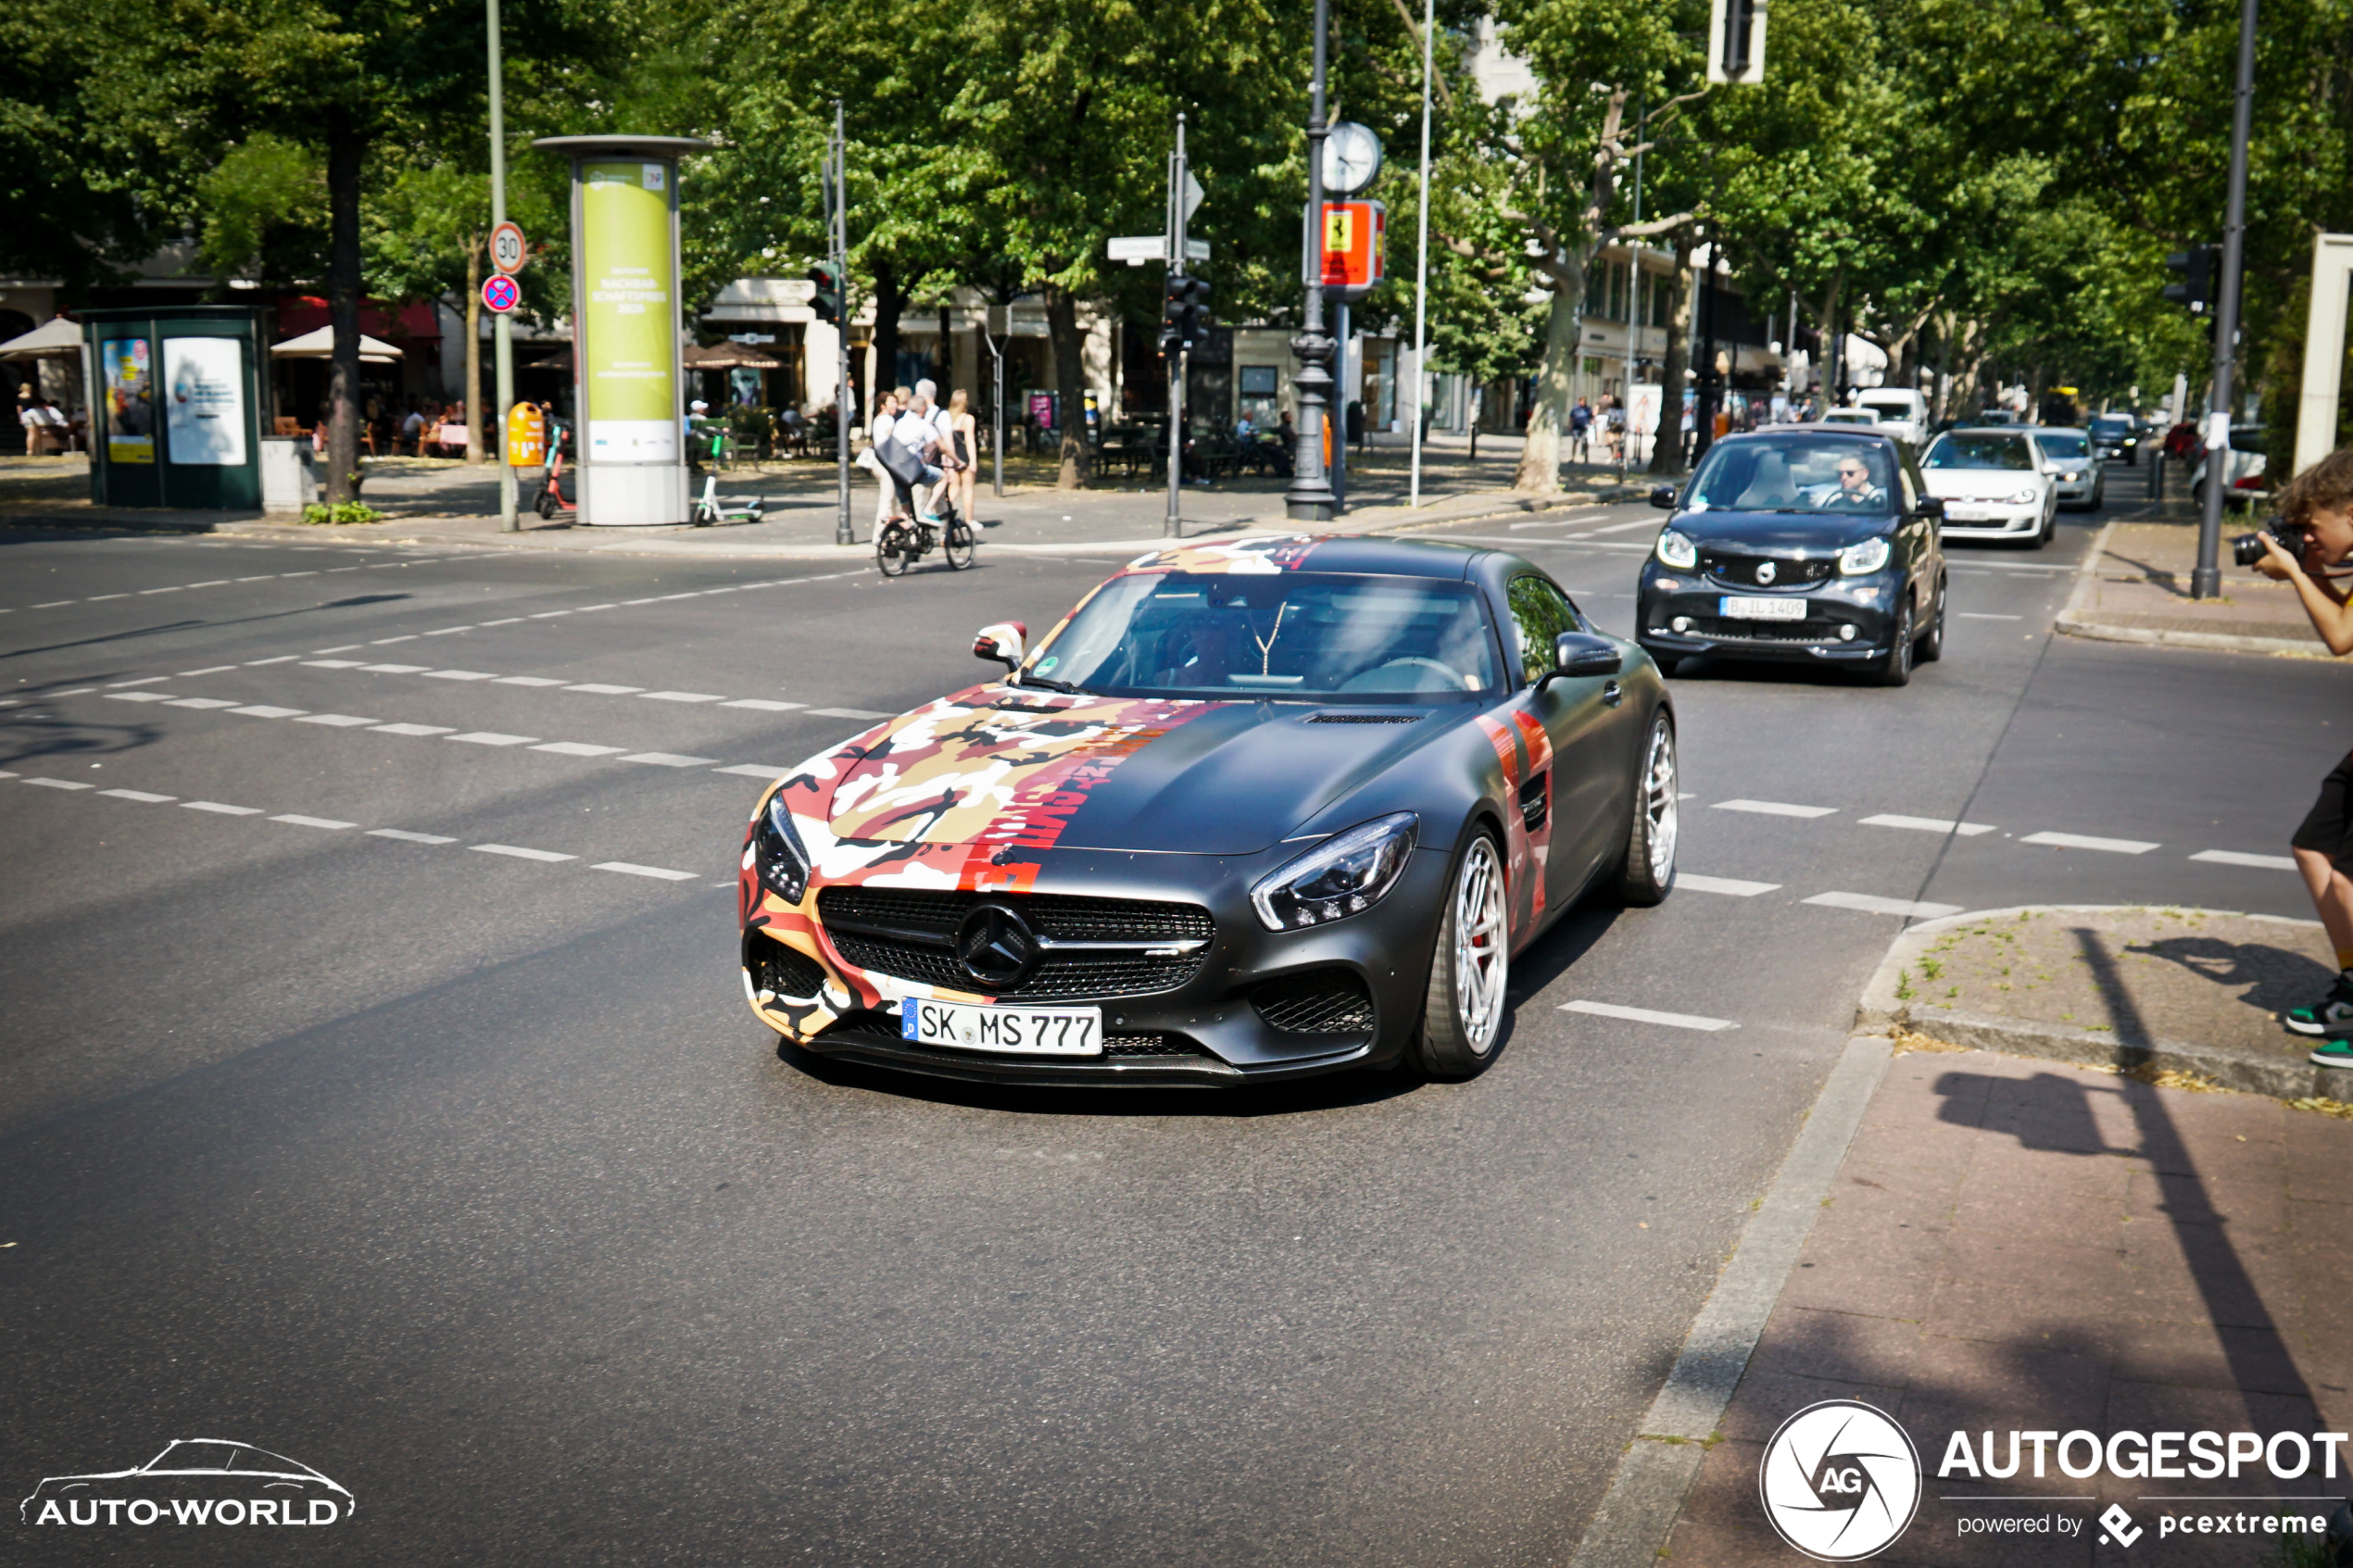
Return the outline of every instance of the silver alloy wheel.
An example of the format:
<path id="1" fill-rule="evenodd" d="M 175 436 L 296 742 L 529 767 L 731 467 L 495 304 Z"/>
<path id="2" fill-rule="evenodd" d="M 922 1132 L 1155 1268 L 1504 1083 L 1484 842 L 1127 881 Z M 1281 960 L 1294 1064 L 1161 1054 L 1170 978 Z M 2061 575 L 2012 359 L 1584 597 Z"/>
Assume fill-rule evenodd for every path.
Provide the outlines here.
<path id="1" fill-rule="evenodd" d="M 1678 832 L 1678 794 L 1677 765 L 1672 727 L 1662 718 L 1655 723 L 1643 776 L 1643 809 L 1648 819 L 1647 845 L 1651 882 L 1664 888 L 1673 874 Z"/>
<path id="2" fill-rule="evenodd" d="M 1456 884 L 1453 960 L 1455 998 L 1465 1044 L 1474 1056 L 1484 1057 L 1492 1048 L 1503 1016 L 1509 962 L 1504 877 L 1492 841 L 1483 834 L 1474 840 Z"/>

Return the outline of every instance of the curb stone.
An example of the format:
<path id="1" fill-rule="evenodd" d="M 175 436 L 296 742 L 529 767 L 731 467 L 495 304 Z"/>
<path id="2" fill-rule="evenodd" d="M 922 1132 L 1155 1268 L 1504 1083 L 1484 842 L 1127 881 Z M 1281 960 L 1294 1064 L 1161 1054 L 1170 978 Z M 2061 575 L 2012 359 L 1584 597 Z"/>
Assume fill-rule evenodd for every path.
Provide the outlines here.
<path id="1" fill-rule="evenodd" d="M 2311 659 L 2334 658 L 2310 641 L 2192 631 L 2116 625 L 2090 619 L 2080 613 L 2097 582 L 2098 565 L 2104 558 L 2110 534 L 2120 521 L 2132 521 L 2130 517 L 2111 520 L 2102 529 L 2078 571 L 2075 587 L 2054 622 L 2056 632 L 2089 640 Z"/>
<path id="2" fill-rule="evenodd" d="M 1916 923 L 1898 935 L 1866 989 L 1855 1021 L 1858 1032 L 1878 1033 L 1909 1029 L 1953 1045 L 2083 1066 L 2188 1073 L 2212 1080 L 2222 1087 L 2289 1100 L 2310 1098 L 2353 1101 L 2353 1072 L 2262 1058 L 2201 1044 L 2158 1039 L 2145 1043 L 2124 1043 L 2115 1035 L 1912 1002 L 1899 995 L 1904 975 L 1941 935 L 1977 922 L 2024 916 L 2109 912 L 2141 906 L 2028 905 L 1960 913 Z M 2316 929 L 2317 922 L 2235 911 L 2196 909 L 2184 906 L 2182 910 Z"/>

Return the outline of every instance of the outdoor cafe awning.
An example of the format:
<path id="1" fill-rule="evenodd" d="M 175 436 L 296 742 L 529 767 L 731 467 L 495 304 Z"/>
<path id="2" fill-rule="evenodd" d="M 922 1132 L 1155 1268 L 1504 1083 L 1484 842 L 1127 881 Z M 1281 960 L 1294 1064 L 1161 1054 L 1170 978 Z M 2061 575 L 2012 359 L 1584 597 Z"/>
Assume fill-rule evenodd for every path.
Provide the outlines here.
<path id="1" fill-rule="evenodd" d="M 731 370 L 736 369 L 781 370 L 786 368 L 784 360 L 756 345 L 726 343 L 708 347 L 689 345 L 683 351 L 682 363 L 686 370 Z"/>
<path id="2" fill-rule="evenodd" d="M 333 352 L 333 326 L 323 326 L 313 331 L 277 344 L 271 349 L 272 357 L 329 358 Z M 396 363 L 404 357 L 401 349 L 362 332 L 359 345 L 361 361 L 376 363 Z"/>
<path id="3" fill-rule="evenodd" d="M 83 339 L 82 327 L 60 315 L 33 331 L 0 344 L 0 358 L 18 359 L 74 356 L 80 353 Z"/>

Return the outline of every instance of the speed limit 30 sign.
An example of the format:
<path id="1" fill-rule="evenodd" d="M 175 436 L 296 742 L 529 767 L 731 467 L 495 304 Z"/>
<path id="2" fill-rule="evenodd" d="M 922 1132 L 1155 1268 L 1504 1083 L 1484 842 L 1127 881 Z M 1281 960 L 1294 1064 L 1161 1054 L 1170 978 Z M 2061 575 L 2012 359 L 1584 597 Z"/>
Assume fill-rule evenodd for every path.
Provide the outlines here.
<path id="1" fill-rule="evenodd" d="M 494 230 L 490 243 L 490 253 L 493 265 L 499 273 L 510 275 L 520 271 L 527 261 L 528 252 L 524 235 L 517 224 L 510 220 L 499 223 Z"/>
<path id="2" fill-rule="evenodd" d="M 513 278 L 504 274 L 497 274 L 484 281 L 482 288 L 482 296 L 484 307 L 493 313 L 502 315 L 513 311 L 520 303 L 520 288 Z"/>

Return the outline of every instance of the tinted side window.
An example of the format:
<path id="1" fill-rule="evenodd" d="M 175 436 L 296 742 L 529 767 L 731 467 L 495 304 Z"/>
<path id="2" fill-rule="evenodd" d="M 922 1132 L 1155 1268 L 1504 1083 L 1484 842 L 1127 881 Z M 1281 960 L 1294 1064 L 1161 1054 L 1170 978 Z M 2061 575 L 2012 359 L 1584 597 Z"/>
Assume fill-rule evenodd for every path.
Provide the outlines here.
<path id="1" fill-rule="evenodd" d="M 1518 640 L 1523 679 L 1532 684 L 1553 670 L 1556 637 L 1562 633 L 1586 630 L 1571 601 L 1549 581 L 1531 575 L 1515 577 L 1508 586 L 1508 600 Z"/>

